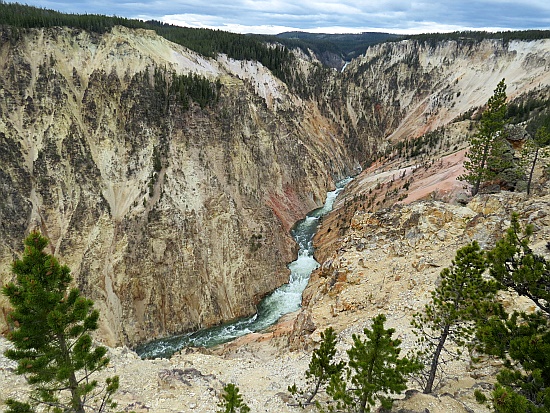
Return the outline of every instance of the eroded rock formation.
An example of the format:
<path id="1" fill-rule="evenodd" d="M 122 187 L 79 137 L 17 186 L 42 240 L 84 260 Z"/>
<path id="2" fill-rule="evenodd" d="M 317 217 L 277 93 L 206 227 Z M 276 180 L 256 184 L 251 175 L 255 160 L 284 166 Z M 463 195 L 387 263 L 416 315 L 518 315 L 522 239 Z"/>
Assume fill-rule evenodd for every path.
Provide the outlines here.
<path id="1" fill-rule="evenodd" d="M 7 27 L 0 32 L 0 270 L 3 282 L 9 278 L 9 264 L 21 251 L 24 234 L 37 227 L 52 240 L 52 250 L 69 265 L 79 287 L 97 303 L 102 315 L 102 338 L 109 344 L 134 344 L 158 337 L 207 326 L 254 312 L 259 299 L 287 279 L 286 265 L 296 251 L 287 230 L 308 211 L 320 205 L 335 179 L 354 173 L 358 164 L 366 163 L 390 141 L 414 137 L 443 124 L 475 106 L 483 106 L 499 79 L 506 76 L 511 97 L 549 85 L 549 41 L 499 43 L 489 40 L 476 44 L 449 42 L 431 45 L 409 41 L 372 47 L 341 74 L 318 70 L 309 62 L 300 60 L 298 69 L 309 75 L 308 93 L 298 96 L 259 63 L 233 60 L 221 55 L 216 59 L 208 59 L 147 31 L 118 28 L 101 35 L 65 28 L 39 29 L 13 32 Z M 217 95 L 212 101 L 183 104 L 167 86 L 172 76 L 195 74 L 208 78 Z M 2 321 L 8 308 L 2 300 Z"/>
<path id="2" fill-rule="evenodd" d="M 37 227 L 52 240 L 52 249 L 69 265 L 79 287 L 97 303 L 103 317 L 102 335 L 109 344 L 133 344 L 157 337 L 210 325 L 254 312 L 260 298 L 287 280 L 286 262 L 293 260 L 294 248 L 288 230 L 297 219 L 323 202 L 326 191 L 333 185 L 333 177 L 348 175 L 353 167 L 334 130 L 289 94 L 285 85 L 257 63 L 207 59 L 148 32 L 118 28 L 102 36 L 75 30 L 60 29 L 32 30 L 15 39 L 6 28 L 2 33 L 0 76 L 1 240 L 0 250 L 2 281 L 7 280 L 10 261 L 21 252 L 24 234 Z M 188 110 L 163 89 L 162 79 L 173 71 L 177 74 L 195 73 L 219 83 L 217 102 L 202 107 L 193 102 Z"/>

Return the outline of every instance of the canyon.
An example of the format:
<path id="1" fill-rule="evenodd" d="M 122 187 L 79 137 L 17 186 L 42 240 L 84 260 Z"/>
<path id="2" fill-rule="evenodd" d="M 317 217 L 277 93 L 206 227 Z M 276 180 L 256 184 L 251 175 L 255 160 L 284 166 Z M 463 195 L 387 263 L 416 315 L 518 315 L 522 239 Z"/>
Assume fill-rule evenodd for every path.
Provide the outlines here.
<path id="1" fill-rule="evenodd" d="M 260 298 L 284 282 L 295 250 L 287 232 L 296 220 L 321 204 L 336 180 L 354 174 L 393 142 L 415 137 L 446 124 L 467 110 L 484 105 L 497 81 L 506 77 L 510 99 L 549 85 L 548 40 L 503 43 L 495 40 L 462 44 L 450 41 L 433 46 L 412 40 L 370 47 L 366 54 L 350 63 L 343 74 L 324 70 L 325 79 L 311 79 L 312 98 L 300 97 L 258 62 L 232 60 L 223 54 L 210 59 L 163 39 L 151 31 L 118 27 L 102 35 L 69 28 L 32 29 L 17 37 L 7 28 L 2 30 L 0 129 L 2 165 L 0 272 L 6 281 L 11 260 L 21 252 L 23 235 L 36 227 L 52 240 L 52 250 L 67 262 L 80 288 L 96 302 L 103 316 L 102 335 L 107 344 L 137 344 L 154 338 L 208 326 L 253 313 Z M 192 105 L 187 111 L 159 92 L 155 69 L 178 74 L 196 74 L 219 83 L 219 98 L 212 106 Z M 316 74 L 314 62 L 302 58 L 299 68 L 310 77 Z M 8 310 L 2 300 L 2 315 Z"/>
<path id="2" fill-rule="evenodd" d="M 287 280 L 286 263 L 293 259 L 294 247 L 288 231 L 295 221 L 321 203 L 334 178 L 351 174 L 355 165 L 330 125 L 289 94 L 284 84 L 255 62 L 236 62 L 222 56 L 215 62 L 169 42 L 151 32 L 130 30 L 120 27 L 103 36 L 67 29 L 32 30 L 17 42 L 2 41 L 0 128 L 2 173 L 1 216 L 2 245 L 0 249 L 2 281 L 7 279 L 12 258 L 21 252 L 24 233 L 38 228 L 52 241 L 52 249 L 71 269 L 79 288 L 95 301 L 103 316 L 102 335 L 108 344 L 133 344 L 166 335 L 207 326 L 254 312 L 260 298 Z M 167 105 L 154 87 L 153 70 L 165 66 L 178 73 L 194 73 L 222 83 L 217 107 L 203 108 L 195 104 L 187 112 L 175 103 Z M 2 32 L 3 39 L 9 39 L 9 31 Z"/>
<path id="3" fill-rule="evenodd" d="M 532 223 L 535 228 L 532 246 L 537 253 L 547 254 L 545 244 L 550 242 L 550 216 L 547 211 L 550 200 L 550 181 L 539 175 L 537 179 L 540 184 L 537 194 L 531 197 L 521 193 L 502 192 L 498 194 L 479 195 L 463 206 L 435 200 L 419 201 L 376 212 L 357 211 L 345 219 L 345 196 L 340 199 L 333 214 L 322 223 L 318 236 L 320 268 L 314 273 L 304 295 L 303 307 L 296 312 L 283 317 L 277 325 L 264 332 L 251 334 L 214 349 L 187 349 L 168 359 L 142 360 L 126 346 L 109 349 L 110 364 L 100 377 L 120 375 L 121 387 L 115 398 L 121 411 L 150 412 L 215 412 L 224 384 L 233 383 L 239 387 L 244 400 L 254 411 L 297 413 L 303 411 L 289 395 L 286 387 L 295 384 L 305 386 L 305 372 L 311 357 L 311 350 L 316 347 L 325 328 L 331 325 L 338 334 L 336 358 L 345 358 L 345 351 L 351 346 L 353 334 L 361 334 L 376 314 L 387 314 L 387 326 L 397 329 L 395 336 L 402 340 L 403 354 L 415 348 L 415 338 L 410 323 L 413 313 L 421 309 L 428 300 L 442 269 L 450 264 L 457 248 L 474 239 L 486 247 L 491 246 L 508 226 L 511 211 L 517 212 L 522 223 Z M 446 376 L 433 395 L 425 395 L 416 390 L 416 382 L 409 383 L 410 392 L 396 401 L 394 412 L 425 413 L 425 408 L 434 413 L 487 413 L 491 410 L 475 401 L 474 390 L 489 389 L 501 364 L 498 360 L 483 357 L 474 367 L 465 355 L 446 366 Z M 0 355 L 0 398 L 23 397 L 27 390 L 24 378 L 13 374 L 15 363 Z M 499 296 L 507 309 L 519 308 L 533 310 L 533 302 L 513 294 L 504 293 Z M 335 239 L 328 237 L 334 231 L 326 232 L 337 222 L 347 222 L 349 226 L 344 235 Z M 418 189 L 431 180 L 431 175 L 425 179 L 418 177 L 416 182 Z M 0 337 L 0 353 L 10 346 L 7 340 Z"/>
<path id="4" fill-rule="evenodd" d="M 10 279 L 10 264 L 22 251 L 22 240 L 29 231 L 37 228 L 52 241 L 51 251 L 70 267 L 77 285 L 102 313 L 98 340 L 114 348 L 111 372 L 121 373 L 122 389 L 119 402 L 130 411 L 179 411 L 184 405 L 195 411 L 215 411 L 215 400 L 224 382 L 236 382 L 258 411 L 269 397 L 270 411 L 294 411 L 283 392 L 302 375 L 321 330 L 332 324 L 339 334 L 340 355 L 376 312 L 387 312 L 389 325 L 400 329 L 406 347 L 413 345 L 408 326 L 410 315 L 425 303 L 442 267 L 448 266 L 456 249 L 474 239 L 489 247 L 506 226 L 512 209 L 520 212 L 521 220 L 537 225 L 536 246 L 542 253 L 548 240 L 548 183 L 538 170 L 535 198 L 510 192 L 471 198 L 463 182 L 457 181 L 474 120 L 462 116 L 484 106 L 499 81 L 505 77 L 509 100 L 530 96 L 548 98 L 550 89 L 550 40 L 518 41 L 442 41 L 435 44 L 412 40 L 374 45 L 342 71 L 319 70 L 314 58 L 301 55 L 297 69 L 309 80 L 309 94 L 299 94 L 258 62 L 233 60 L 222 54 L 210 59 L 147 31 L 117 27 L 103 35 L 70 28 L 30 29 L 17 36 L 8 28 L 0 29 L 0 269 L 2 284 Z M 140 361 L 129 348 L 152 339 L 205 327 L 253 313 L 260 299 L 288 279 L 287 265 L 297 252 L 289 233 L 293 223 L 321 204 L 336 180 L 357 174 L 322 225 L 316 239 L 316 258 L 321 264 L 304 293 L 303 309 L 285 318 L 269 332 L 248 336 L 217 350 L 183 352 L 170 360 Z M 216 85 L 217 100 L 204 106 L 194 101 L 187 110 L 158 85 L 181 74 L 201 75 Z M 473 378 L 462 360 L 457 362 L 448 391 L 463 396 L 456 409 L 473 408 L 473 388 L 490 381 L 494 370 L 487 364 L 485 375 Z M 395 154 L 395 144 L 439 130 L 444 135 L 431 155 L 407 159 Z M 5 332 L 8 303 L 0 298 L 0 324 Z M 13 367 L 1 361 L 3 378 L 22 384 L 7 374 Z M 515 297 L 503 297 L 511 305 L 530 306 Z M 135 386 L 143 381 L 144 394 Z M 275 367 L 284 356 L 284 368 Z"/>

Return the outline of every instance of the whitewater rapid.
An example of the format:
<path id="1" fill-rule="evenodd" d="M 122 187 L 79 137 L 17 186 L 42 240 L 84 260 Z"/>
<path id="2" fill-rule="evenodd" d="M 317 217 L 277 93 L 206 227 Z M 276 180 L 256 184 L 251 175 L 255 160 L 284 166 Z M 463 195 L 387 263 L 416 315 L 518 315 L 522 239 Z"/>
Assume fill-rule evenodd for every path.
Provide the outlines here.
<path id="1" fill-rule="evenodd" d="M 210 347 L 224 343 L 252 332 L 262 331 L 277 322 L 281 316 L 299 309 L 301 304 L 302 294 L 307 285 L 310 275 L 320 264 L 313 257 L 313 239 L 319 223 L 320 218 L 332 210 L 333 204 L 338 195 L 352 178 L 347 178 L 337 183 L 335 191 L 328 192 L 325 203 L 322 207 L 308 213 L 306 217 L 298 222 L 290 232 L 299 246 L 298 258 L 288 265 L 290 272 L 289 282 L 276 289 L 262 300 L 258 306 L 257 313 L 250 317 L 238 319 L 229 323 L 194 332 L 156 340 L 137 347 L 136 352 L 143 358 L 169 357 L 177 351 L 185 347 Z"/>

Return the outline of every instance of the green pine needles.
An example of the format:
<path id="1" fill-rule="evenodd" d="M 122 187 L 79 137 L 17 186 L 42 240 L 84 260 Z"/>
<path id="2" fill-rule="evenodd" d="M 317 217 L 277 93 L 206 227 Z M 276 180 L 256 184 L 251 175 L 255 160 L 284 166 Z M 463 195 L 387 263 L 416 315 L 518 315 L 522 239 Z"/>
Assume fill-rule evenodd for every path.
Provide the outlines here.
<path id="1" fill-rule="evenodd" d="M 510 227 L 504 236 L 488 254 L 490 265 L 490 273 L 498 282 L 501 288 L 511 290 L 532 300 L 537 307 L 537 311 L 529 313 L 515 311 L 508 315 L 503 309 L 478 325 L 477 335 L 480 343 L 479 350 L 503 360 L 504 367 L 497 376 L 497 382 L 490 398 L 494 410 L 499 413 L 550 413 L 550 262 L 542 256 L 534 253 L 528 243 L 533 233 L 533 226 L 527 225 L 521 230 L 518 214 L 513 214 Z M 479 401 L 484 402 L 488 399 L 482 394 L 477 394 Z"/>
<path id="2" fill-rule="evenodd" d="M 311 389 L 305 390 L 298 389 L 295 384 L 288 388 L 290 394 L 304 396 L 305 401 L 300 403 L 301 406 L 310 404 L 319 391 L 329 382 L 332 376 L 340 377 L 345 365 L 344 361 L 334 362 L 334 358 L 336 353 L 336 348 L 337 336 L 332 327 L 328 327 L 325 331 L 321 333 L 321 343 L 319 348 L 313 351 L 311 360 L 309 364 L 308 369 L 305 374 Z"/>
<path id="3" fill-rule="evenodd" d="M 25 376 L 33 391 L 28 402 L 22 402 L 11 399 L 7 400 L 8 412 L 34 412 L 39 405 L 56 413 L 65 412 L 85 413 L 106 411 L 114 406 L 111 398 L 118 388 L 118 376 L 110 377 L 102 387 L 92 376 L 108 364 L 105 347 L 94 347 L 90 334 L 98 328 L 99 311 L 93 309 L 93 302 L 81 295 L 78 289 L 68 289 L 72 279 L 69 268 L 61 265 L 55 257 L 44 252 L 49 241 L 37 232 L 33 232 L 25 239 L 25 250 L 22 259 L 15 261 L 11 269 L 17 280 L 4 286 L 3 291 L 13 308 L 8 319 L 13 328 L 8 337 L 15 347 L 5 352 L 6 357 L 18 362 L 16 373 Z"/>
<path id="4" fill-rule="evenodd" d="M 499 413 L 550 413 L 550 321 L 547 314 L 539 311 L 529 314 L 517 312 L 492 317 L 484 323 L 480 325 L 478 334 L 481 342 L 480 349 L 487 354 L 500 358 L 503 362 L 504 366 L 497 375 L 497 382 L 491 395 L 490 400 L 495 411 Z M 487 398 L 483 395 L 479 401 L 484 403 Z"/>
<path id="5" fill-rule="evenodd" d="M 222 409 L 217 412 L 219 413 L 249 413 L 250 409 L 246 403 L 243 400 L 238 387 L 231 383 L 224 386 L 224 391 L 222 395 L 222 400 L 218 406 Z"/>
<path id="6" fill-rule="evenodd" d="M 534 138 L 526 140 L 521 151 L 520 165 L 527 175 L 526 192 L 530 195 L 532 191 L 534 171 L 538 161 L 543 160 L 547 168 L 548 166 L 548 159 L 550 156 L 550 130 L 543 126 L 538 128 L 535 134 Z"/>
<path id="7" fill-rule="evenodd" d="M 395 329 L 384 329 L 385 315 L 381 314 L 373 318 L 372 329 L 364 328 L 365 339 L 357 335 L 352 335 L 353 345 L 347 352 L 349 360 L 345 370 L 345 379 L 340 375 L 332 375 L 326 392 L 337 403 L 328 405 L 328 411 L 342 411 L 358 413 L 370 412 L 372 406 L 379 402 L 383 408 L 389 409 L 393 404 L 392 394 L 399 394 L 406 390 L 408 376 L 422 367 L 415 360 L 404 357 L 399 358 L 401 340 L 392 338 Z"/>
<path id="8" fill-rule="evenodd" d="M 470 140 L 470 148 L 467 154 L 468 159 L 464 161 L 464 167 L 467 172 L 458 178 L 472 184 L 472 195 L 476 195 L 479 191 L 481 185 L 498 177 L 498 172 L 510 166 L 507 159 L 503 157 L 507 144 L 505 139 L 503 130 L 505 122 L 506 108 L 506 88 L 505 81 L 503 78 L 497 86 L 492 97 L 488 101 L 486 110 L 482 114 L 479 130 Z"/>
<path id="9" fill-rule="evenodd" d="M 309 404 L 322 387 L 326 387 L 326 394 L 333 400 L 316 401 L 316 405 L 319 411 L 360 413 L 370 412 L 372 407 L 378 403 L 385 408 L 391 408 L 393 403 L 392 394 L 399 394 L 406 390 L 408 377 L 420 369 L 421 365 L 414 359 L 399 358 L 401 341 L 393 338 L 394 329 L 384 329 L 385 315 L 381 314 L 373 319 L 372 329 L 364 328 L 365 339 L 357 335 L 352 335 L 353 345 L 347 352 L 349 358 L 348 362 L 334 362 L 337 337 L 333 329 L 329 327 L 321 334 L 322 340 L 320 347 L 314 351 L 306 375 L 313 387 L 307 398 L 306 404 L 300 403 L 301 408 Z M 296 389 L 295 385 L 288 388 L 293 395 L 307 393 Z"/>
<path id="10" fill-rule="evenodd" d="M 514 212 L 511 217 L 511 224 L 503 237 L 487 255 L 491 263 L 490 274 L 505 288 L 510 288 L 519 294 L 527 297 L 533 301 L 541 311 L 550 316 L 550 263 L 543 257 L 533 252 L 529 245 L 529 240 L 533 233 L 533 225 L 528 225 L 522 230 L 519 223 L 519 216 Z"/>
<path id="11" fill-rule="evenodd" d="M 483 279 L 483 274 L 487 265 L 485 257 L 476 241 L 458 250 L 451 266 L 442 270 L 441 275 L 441 284 L 432 294 L 432 301 L 426 305 L 424 311 L 414 314 L 412 324 L 418 337 L 418 344 L 421 349 L 417 355 L 426 363 L 425 377 L 419 376 L 423 379 L 424 394 L 432 393 L 438 372 L 445 361 L 444 353 L 451 352 L 446 345 L 447 340 L 452 341 L 455 347 L 464 347 L 469 343 L 475 332 L 475 320 L 490 312 L 493 305 L 493 299 L 497 289 L 497 282 Z"/>

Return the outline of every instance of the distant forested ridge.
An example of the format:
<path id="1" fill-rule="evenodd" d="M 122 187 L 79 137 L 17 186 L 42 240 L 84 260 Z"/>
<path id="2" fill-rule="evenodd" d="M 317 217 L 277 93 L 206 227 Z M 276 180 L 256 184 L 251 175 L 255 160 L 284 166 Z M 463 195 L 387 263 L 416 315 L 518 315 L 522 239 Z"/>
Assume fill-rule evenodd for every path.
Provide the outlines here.
<path id="1" fill-rule="evenodd" d="M 189 48 L 203 55 L 213 57 L 219 53 L 223 53 L 234 59 L 243 60 L 256 60 L 272 70 L 278 77 L 283 77 L 282 62 L 293 58 L 287 48 L 300 48 L 305 51 L 309 49 L 317 53 L 330 52 L 339 54 L 346 59 L 354 58 L 365 52 L 368 47 L 374 44 L 405 39 L 434 42 L 443 40 L 478 41 L 485 39 L 520 40 L 530 40 L 550 38 L 550 30 L 503 31 L 499 32 L 473 31 L 459 31 L 451 33 L 433 33 L 414 35 L 401 35 L 386 33 L 367 32 L 358 34 L 319 34 L 303 32 L 285 32 L 275 36 L 261 35 L 246 35 L 211 29 L 181 27 L 153 20 L 145 21 L 121 17 L 96 14 L 77 14 L 63 13 L 53 10 L 0 0 L 0 25 L 7 25 L 19 28 L 29 28 L 66 26 L 103 34 L 117 25 L 128 27 L 153 30 L 164 38 Z M 265 43 L 279 43 L 278 47 L 269 46 Z"/>
<path id="2" fill-rule="evenodd" d="M 406 36 L 384 33 L 336 34 L 317 34 L 302 32 L 287 32 L 275 36 L 238 34 L 214 29 L 181 27 L 153 20 L 145 21 L 115 16 L 108 16 L 96 14 L 71 14 L 0 0 L 0 26 L 11 26 L 10 40 L 17 40 L 22 30 L 33 28 L 62 27 L 64 26 L 101 34 L 106 32 L 118 25 L 129 28 L 152 30 L 168 40 L 186 47 L 208 57 L 215 57 L 219 54 L 225 54 L 232 59 L 258 61 L 271 70 L 273 74 L 288 85 L 290 89 L 302 97 L 310 98 L 331 73 L 318 63 L 308 76 L 298 70 L 292 50 L 298 48 L 308 54 L 312 50 L 326 65 L 331 58 L 342 59 L 339 63 L 343 65 L 343 60 L 350 60 L 364 53 L 372 45 L 384 42 L 410 39 L 435 45 L 438 41 L 453 40 L 461 42 L 476 42 L 485 39 L 501 39 L 505 42 L 512 40 L 530 40 L 550 38 L 550 30 L 536 30 L 505 32 L 468 31 L 449 33 L 437 33 Z"/>
<path id="3" fill-rule="evenodd" d="M 200 28 L 189 28 L 172 25 L 153 20 L 147 21 L 95 14 L 69 14 L 47 9 L 24 5 L 17 3 L 7 3 L 0 0 L 0 25 L 5 25 L 20 29 L 65 26 L 97 33 L 104 33 L 118 25 L 130 28 L 154 30 L 157 34 L 173 42 L 184 46 L 205 56 L 214 57 L 220 53 L 237 60 L 252 60 L 260 62 L 286 83 L 292 83 L 292 76 L 291 69 L 294 57 L 290 50 L 282 45 L 266 45 L 267 36 L 242 35 L 224 31 Z M 18 32 L 14 31 L 13 35 L 17 38 Z"/>
<path id="4" fill-rule="evenodd" d="M 442 41 L 453 40 L 462 43 L 478 42 L 487 39 L 492 39 L 501 40 L 505 42 L 516 40 L 526 41 L 544 39 L 550 38 L 550 30 L 524 30 L 522 31 L 500 31 L 496 32 L 478 31 L 459 31 L 448 33 L 431 33 L 406 36 L 402 38 L 416 40 L 422 42 L 428 43 L 433 45 L 438 42 Z"/>
<path id="5" fill-rule="evenodd" d="M 12 26 L 18 28 L 29 28 L 48 27 L 65 26 L 87 30 L 92 32 L 101 33 L 108 31 L 114 26 L 119 25 L 131 28 L 147 28 L 147 24 L 143 21 L 114 16 L 111 17 L 97 14 L 71 14 L 63 13 L 53 10 L 25 5 L 17 3 L 8 3 L 0 0 L 0 24 Z"/>
<path id="6" fill-rule="evenodd" d="M 356 34 L 334 34 L 298 32 L 285 32 L 275 36 L 278 41 L 286 45 L 287 47 L 300 48 L 306 52 L 308 48 L 318 55 L 328 52 L 340 55 L 344 60 L 350 60 L 357 57 L 366 52 L 367 48 L 372 45 L 389 41 L 402 39 L 403 36 L 389 33 L 367 32 Z"/>

